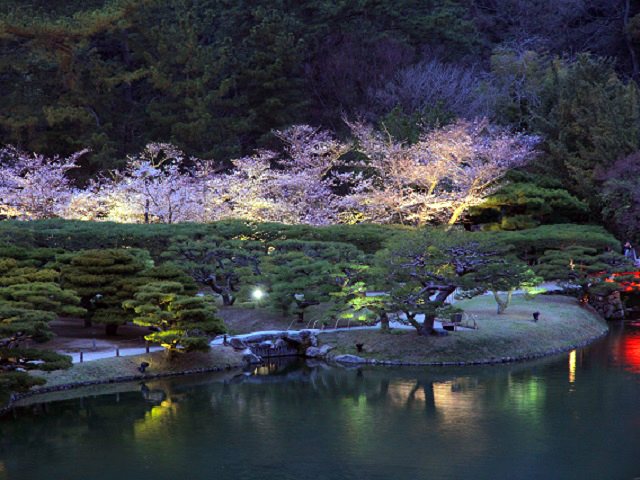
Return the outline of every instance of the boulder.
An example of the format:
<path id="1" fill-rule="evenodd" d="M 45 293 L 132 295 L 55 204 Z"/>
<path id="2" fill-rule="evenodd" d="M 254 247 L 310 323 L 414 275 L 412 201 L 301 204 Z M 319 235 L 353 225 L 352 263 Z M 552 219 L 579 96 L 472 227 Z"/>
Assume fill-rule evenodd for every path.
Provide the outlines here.
<path id="1" fill-rule="evenodd" d="M 301 330 L 298 334 L 301 340 L 304 340 L 311 336 L 311 332 L 307 330 Z"/>
<path id="2" fill-rule="evenodd" d="M 334 348 L 332 345 L 323 345 L 322 347 L 318 347 L 314 346 L 308 347 L 305 352 L 305 356 L 308 358 L 325 358 L 328 352 Z"/>
<path id="3" fill-rule="evenodd" d="M 320 352 L 320 355 L 324 357 L 325 356 L 329 353 L 328 352 L 334 348 L 332 345 L 331 345 L 326 344 L 319 348 Z"/>
<path id="4" fill-rule="evenodd" d="M 243 355 L 243 361 L 248 364 L 258 364 L 262 363 L 262 358 L 252 353 L 247 353 Z"/>
<path id="5" fill-rule="evenodd" d="M 333 360 L 340 363 L 349 363 L 353 364 L 360 363 L 367 363 L 367 360 L 361 357 L 354 355 L 346 354 L 335 356 Z"/>
<path id="6" fill-rule="evenodd" d="M 607 320 L 620 320 L 625 318 L 625 313 L 624 306 L 621 300 L 619 292 L 613 292 L 612 294 L 605 296 L 594 295 L 589 297 L 589 302 L 596 311 Z"/>
<path id="7" fill-rule="evenodd" d="M 310 358 L 318 358 L 322 356 L 320 348 L 311 346 L 312 347 L 308 347 L 305 351 L 305 357 Z"/>

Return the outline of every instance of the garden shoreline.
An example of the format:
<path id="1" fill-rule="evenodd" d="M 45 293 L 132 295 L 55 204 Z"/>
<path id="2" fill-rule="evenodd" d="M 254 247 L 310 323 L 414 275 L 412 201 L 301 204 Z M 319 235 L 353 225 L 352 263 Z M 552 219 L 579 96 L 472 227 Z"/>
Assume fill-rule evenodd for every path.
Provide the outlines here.
<path id="1" fill-rule="evenodd" d="M 71 390 L 91 386 L 152 380 L 169 377 L 182 376 L 206 373 L 212 373 L 240 369 L 243 365 L 234 365 L 229 364 L 223 365 L 199 368 L 173 372 L 168 371 L 150 374 L 131 375 L 119 376 L 97 380 L 89 380 L 36 388 L 24 393 L 14 393 L 6 404 L 0 408 L 0 418 L 12 410 L 17 402 L 24 399 L 45 394 Z M 96 360 L 97 363 L 102 360 Z"/>
<path id="2" fill-rule="evenodd" d="M 0 417 L 10 412 L 17 401 L 44 394 L 70 390 L 91 386 L 149 380 L 170 377 L 219 372 L 240 369 L 243 365 L 223 365 L 192 369 L 174 372 L 169 371 L 151 374 L 130 375 L 113 377 L 100 380 L 90 380 L 37 388 L 27 392 L 14 394 L 7 404 L 0 408 Z M 357 366 L 434 366 L 438 367 L 494 365 L 529 361 L 564 353 L 580 348 L 583 348 L 603 338 L 609 333 L 609 328 L 599 335 L 590 338 L 578 344 L 572 345 L 559 349 L 553 349 L 541 354 L 519 356 L 515 357 L 505 357 L 497 359 L 488 359 L 465 362 L 409 362 L 398 360 L 382 360 L 363 358 L 361 362 L 344 362 L 336 361 L 334 356 L 326 358 L 325 362 L 333 366 L 346 367 L 350 365 Z"/>
<path id="3" fill-rule="evenodd" d="M 434 362 L 410 362 L 399 360 L 380 360 L 373 358 L 366 358 L 360 357 L 361 361 L 353 360 L 352 361 L 336 360 L 339 355 L 328 356 L 325 361 L 333 366 L 349 367 L 349 365 L 360 366 L 364 365 L 383 366 L 431 366 L 440 367 L 463 366 L 496 365 L 510 363 L 524 362 L 544 358 L 569 352 L 573 350 L 586 347 L 605 337 L 610 333 L 608 328 L 599 334 L 586 339 L 578 343 L 568 345 L 567 347 L 556 348 L 540 353 L 522 355 L 469 361 L 454 361 L 448 362 L 444 361 Z"/>
<path id="4" fill-rule="evenodd" d="M 493 315 L 483 314 L 484 309 L 494 308 L 489 299 L 477 299 L 469 301 L 468 306 L 478 313 L 478 323 L 484 327 L 480 331 L 481 338 L 473 333 L 444 337 L 434 344 L 428 337 L 415 336 L 410 333 L 396 335 L 370 331 L 327 333 L 317 335 L 321 345 L 328 344 L 334 347 L 324 358 L 314 357 L 336 367 L 381 366 L 393 367 L 404 366 L 445 367 L 491 365 L 528 361 L 565 353 L 578 348 L 582 348 L 606 336 L 610 327 L 593 308 L 580 306 L 568 297 L 548 297 L 534 302 L 519 300 L 511 307 L 510 319 L 492 320 Z M 35 375 L 44 377 L 48 384 L 23 393 L 14 393 L 6 404 L 0 407 L 0 417 L 9 412 L 19 400 L 43 394 L 69 390 L 90 386 L 151 380 L 160 378 L 226 371 L 242 368 L 246 363 L 243 353 L 228 347 L 214 347 L 207 353 L 196 353 L 169 362 L 161 352 L 142 355 L 104 359 L 74 365 L 71 369 L 51 372 L 34 372 Z M 508 342 L 514 338 L 526 337 L 525 331 L 505 332 L 506 320 L 532 334 L 535 325 L 544 326 L 544 331 L 551 331 L 552 337 L 527 337 L 530 348 Z M 523 318 L 530 315 L 531 310 L 542 306 L 546 306 L 552 319 L 545 319 L 536 324 Z M 365 339 L 368 350 L 359 355 L 354 348 L 354 340 L 370 334 Z M 140 374 L 137 369 L 142 360 L 151 363 L 151 370 Z M 503 354 L 498 354 L 500 349 L 488 351 L 484 344 L 501 344 Z M 426 351 L 429 346 L 444 347 L 438 351 Z M 421 361 L 420 357 L 430 357 L 443 360 Z M 534 348 L 530 345 L 535 338 L 540 347 Z M 553 304 L 564 310 L 550 310 Z M 446 345 L 448 341 L 458 342 Z M 576 331 L 586 335 L 576 335 Z M 389 347 L 394 354 L 389 355 Z M 396 357 L 406 357 L 402 361 Z"/>

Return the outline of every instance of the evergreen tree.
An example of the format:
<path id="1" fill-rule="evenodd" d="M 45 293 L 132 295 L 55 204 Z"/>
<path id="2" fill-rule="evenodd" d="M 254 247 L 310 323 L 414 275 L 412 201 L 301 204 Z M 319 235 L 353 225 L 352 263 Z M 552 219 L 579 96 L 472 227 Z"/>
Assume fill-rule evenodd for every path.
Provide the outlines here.
<path id="1" fill-rule="evenodd" d="M 597 209 L 598 183 L 596 179 L 597 174 L 609 168 L 615 160 L 636 150 L 640 145 L 640 117 L 638 91 L 634 83 L 625 83 L 616 74 L 610 61 L 583 54 L 572 62 L 555 61 L 548 72 L 543 91 L 541 105 L 535 112 L 534 126 L 546 137 L 544 165 L 562 179 L 563 183 L 571 192 L 588 201 L 593 208 Z"/>
<path id="2" fill-rule="evenodd" d="M 79 306 L 81 300 L 74 292 L 61 289 L 56 282 L 59 275 L 53 270 L 29 266 L 32 261 L 24 258 L 29 256 L 23 251 L 16 256 L 22 257 L 22 262 L 12 258 L 0 258 L 0 398 L 7 396 L 10 391 L 27 391 L 31 386 L 43 383 L 41 379 L 31 377 L 23 370 L 51 370 L 71 367 L 70 357 L 50 352 L 24 347 L 31 342 L 44 342 L 53 337 L 49 324 L 59 316 L 79 316 L 84 314 L 85 310 Z M 0 249 L 6 255 L 12 251 L 9 247 Z"/>
<path id="3" fill-rule="evenodd" d="M 81 299 L 82 306 L 86 309 L 85 324 L 90 326 L 92 322 L 104 324 L 107 335 L 116 335 L 118 326 L 127 322 L 131 317 L 129 313 L 123 310 L 122 305 L 124 301 L 132 298 L 140 284 L 138 276 L 145 268 L 145 264 L 141 258 L 124 249 L 105 249 L 103 250 L 87 250 L 63 257 L 59 257 L 62 285 L 77 292 Z"/>
<path id="4" fill-rule="evenodd" d="M 153 282 L 142 286 L 132 299 L 124 302 L 123 307 L 136 313 L 133 320 L 135 324 L 153 328 L 154 332 L 145 336 L 146 340 L 161 344 L 171 354 L 178 351 L 185 352 L 200 350 L 208 350 L 210 338 L 226 331 L 223 321 L 216 314 L 217 310 L 213 301 L 206 296 L 196 297 L 184 295 L 183 285 L 177 282 Z"/>
<path id="5" fill-rule="evenodd" d="M 238 294 L 242 288 L 258 282 L 261 274 L 260 266 L 261 252 L 262 245 L 258 242 L 254 242 L 234 240 L 225 240 L 213 237 L 208 237 L 202 240 L 177 239 L 163 255 L 173 260 L 197 282 L 201 285 L 209 287 L 214 293 L 220 296 L 225 306 L 230 306 L 234 304 Z"/>
<path id="6" fill-rule="evenodd" d="M 331 300 L 331 293 L 338 292 L 342 281 L 342 276 L 364 261 L 362 253 L 352 245 L 335 242 L 319 242 L 287 240 L 273 243 L 274 250 L 263 261 L 264 278 L 268 288 L 268 301 L 273 308 L 285 314 L 292 313 L 296 314 L 298 322 L 303 322 L 306 308 Z"/>
<path id="7" fill-rule="evenodd" d="M 588 204 L 572 195 L 566 190 L 562 188 L 549 188 L 539 183 L 527 182 L 514 182 L 508 184 L 486 199 L 484 203 L 471 209 L 471 222 L 475 224 L 485 224 L 485 229 L 516 230 L 530 228 L 543 224 L 568 223 L 580 223 L 587 220 L 589 211 Z"/>
<path id="8" fill-rule="evenodd" d="M 0 17 L 0 86 L 9 94 L 3 96 L 1 103 L 4 114 L 0 118 L 0 130 L 4 141 L 35 151 L 65 155 L 89 146 L 94 152 L 93 162 L 99 167 L 107 165 L 128 151 L 140 148 L 143 144 L 137 136 L 145 119 L 139 100 L 149 91 L 142 86 L 137 99 L 134 91 L 148 74 L 148 68 L 132 52 L 131 38 L 134 34 L 134 18 L 142 3 L 128 0 L 111 0 L 99 6 L 71 3 L 68 9 L 45 8 L 23 9 L 13 8 Z"/>
<path id="9" fill-rule="evenodd" d="M 617 277 L 615 281 L 607 281 L 613 273 L 623 273 L 634 268 L 633 262 L 617 252 L 609 251 L 600 251 L 594 248 L 579 246 L 574 246 L 558 250 L 550 250 L 540 257 L 534 268 L 537 274 L 547 280 L 557 281 L 570 289 L 576 289 L 581 299 L 586 301 L 591 294 L 608 294 L 621 288 L 620 282 L 625 280 L 625 277 Z"/>

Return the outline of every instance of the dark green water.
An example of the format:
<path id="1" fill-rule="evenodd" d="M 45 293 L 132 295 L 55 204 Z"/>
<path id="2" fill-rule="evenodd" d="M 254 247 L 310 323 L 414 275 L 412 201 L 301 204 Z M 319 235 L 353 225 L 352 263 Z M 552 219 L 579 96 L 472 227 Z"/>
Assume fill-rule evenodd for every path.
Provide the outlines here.
<path id="1" fill-rule="evenodd" d="M 633 479 L 640 476 L 640 325 L 616 330 L 604 341 L 582 351 L 535 363 L 460 369 L 335 369 L 320 365 L 282 365 L 235 378 L 220 376 L 187 377 L 154 383 L 112 386 L 85 392 L 84 397 L 27 406 L 0 420 L 0 480 L 75 479 L 238 479 L 320 479 Z"/>

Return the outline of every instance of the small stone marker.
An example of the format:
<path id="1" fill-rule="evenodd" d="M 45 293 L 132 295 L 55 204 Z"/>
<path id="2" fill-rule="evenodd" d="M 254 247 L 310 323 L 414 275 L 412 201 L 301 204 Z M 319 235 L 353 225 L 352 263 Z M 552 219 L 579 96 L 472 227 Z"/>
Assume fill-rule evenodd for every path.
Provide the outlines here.
<path id="1" fill-rule="evenodd" d="M 141 362 L 140 367 L 139 365 L 138 369 L 141 373 L 145 373 L 146 369 L 148 368 L 150 364 L 147 362 Z"/>

